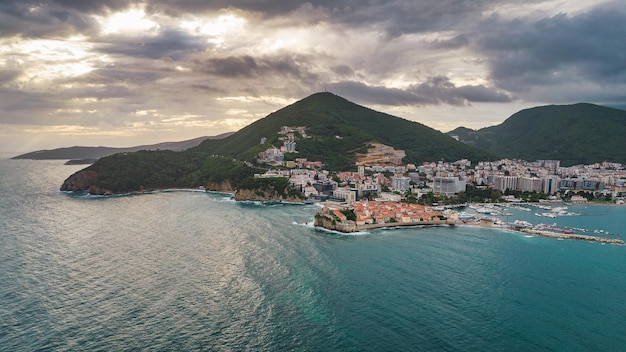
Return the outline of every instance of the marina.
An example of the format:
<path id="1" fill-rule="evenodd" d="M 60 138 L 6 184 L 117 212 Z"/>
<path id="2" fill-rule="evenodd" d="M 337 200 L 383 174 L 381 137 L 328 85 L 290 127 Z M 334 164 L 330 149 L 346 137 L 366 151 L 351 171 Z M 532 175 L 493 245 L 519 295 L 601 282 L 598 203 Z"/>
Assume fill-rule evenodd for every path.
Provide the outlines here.
<path id="1" fill-rule="evenodd" d="M 524 233 L 531 237 L 540 236 L 552 238 L 596 242 L 614 244 L 624 244 L 620 234 L 598 229 L 591 229 L 554 223 L 550 224 L 536 223 L 535 218 L 565 219 L 579 217 L 581 213 L 571 212 L 565 204 L 559 204 L 553 207 L 548 205 L 528 203 L 523 206 L 519 205 L 511 206 L 507 204 L 470 204 L 455 210 L 440 206 L 431 208 L 426 207 L 423 211 L 433 211 L 432 216 L 422 216 L 412 217 L 400 213 L 408 210 L 398 210 L 387 215 L 385 219 L 380 218 L 373 222 L 367 221 L 363 218 L 368 212 L 363 213 L 364 208 L 379 207 L 376 202 L 370 202 L 366 205 L 360 204 L 349 207 L 345 205 L 335 204 L 321 208 L 317 213 L 315 219 L 315 226 L 345 233 L 361 232 L 375 229 L 390 228 L 396 228 L 408 226 L 425 226 L 462 225 L 505 229 Z M 356 211 L 354 221 L 346 219 L 339 211 Z M 529 207 L 535 207 L 544 211 L 531 213 Z M 510 216 L 515 219 L 509 221 Z M 399 209 L 404 206 L 398 205 Z"/>
<path id="2" fill-rule="evenodd" d="M 582 210 L 589 209 L 594 209 L 594 205 L 588 206 L 577 206 L 574 212 L 567 205 L 562 203 L 550 205 L 529 203 L 523 205 L 509 205 L 505 204 L 496 206 L 511 210 L 514 219 L 510 222 L 502 219 L 502 216 L 486 216 L 482 214 L 466 214 L 464 218 L 474 215 L 474 218 L 470 218 L 465 222 L 471 225 L 487 227 L 498 227 L 518 231 L 534 236 L 540 236 L 561 239 L 579 240 L 586 241 L 616 244 L 624 244 L 621 234 L 601 229 L 590 229 L 578 226 L 569 225 L 569 223 L 575 223 L 577 218 L 582 216 Z M 538 218 L 542 219 L 549 218 L 552 222 L 548 224 L 541 222 L 536 222 Z M 537 208 L 536 212 L 532 212 L 531 208 Z M 585 216 L 596 216 L 590 213 Z M 471 212 L 471 207 L 466 211 Z M 483 207 L 478 206 L 479 209 Z"/>

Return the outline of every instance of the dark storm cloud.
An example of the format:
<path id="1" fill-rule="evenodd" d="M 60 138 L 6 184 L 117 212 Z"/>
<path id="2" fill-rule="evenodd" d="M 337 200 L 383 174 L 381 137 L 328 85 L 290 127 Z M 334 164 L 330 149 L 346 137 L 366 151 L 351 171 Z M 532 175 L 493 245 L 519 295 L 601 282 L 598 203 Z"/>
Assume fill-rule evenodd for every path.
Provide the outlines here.
<path id="1" fill-rule="evenodd" d="M 93 13 L 100 12 L 108 10 L 112 11 L 119 10 L 127 8 L 131 4 L 136 2 L 129 0 L 95 0 L 97 1 L 89 0 L 52 0 L 48 2 L 57 4 L 64 7 L 74 9 L 82 12 Z"/>
<path id="2" fill-rule="evenodd" d="M 271 18 L 289 15 L 299 9 L 307 7 L 324 12 L 327 16 L 325 21 L 350 27 L 374 27 L 381 30 L 391 37 L 395 37 L 403 34 L 444 29 L 455 27 L 466 21 L 474 21 L 479 18 L 482 12 L 497 4 L 529 4 L 543 0 L 509 0 L 505 1 L 483 0 L 466 1 L 452 0 L 376 0 L 364 2 L 357 0 L 321 0 L 315 1 L 299 0 L 295 1 L 273 0 L 260 0 L 256 1 L 246 0 L 216 0 L 212 1 L 198 0 L 183 0 L 174 2 L 165 0 L 149 0 L 147 10 L 153 12 L 163 12 L 171 14 L 213 12 L 224 9 L 234 9 L 261 14 L 265 18 Z M 312 21 L 317 21 L 317 17 L 312 15 L 309 19 L 306 12 L 300 14 L 298 21 L 305 23 Z"/>
<path id="3" fill-rule="evenodd" d="M 355 73 L 353 68 L 348 65 L 340 65 L 332 67 L 331 68 L 332 72 L 340 76 L 351 76 Z"/>
<path id="4" fill-rule="evenodd" d="M 510 102 L 515 99 L 507 92 L 492 88 L 489 88 L 483 85 L 467 85 L 465 86 L 461 86 L 454 89 L 457 94 L 465 99 L 470 102 L 494 102 L 501 103 Z"/>
<path id="5" fill-rule="evenodd" d="M 135 86 L 140 86 L 152 83 L 163 77 L 162 73 L 158 71 L 140 67 L 139 66 L 125 65 L 127 66 L 116 67 L 118 66 L 104 68 L 93 71 L 90 75 L 85 78 L 86 79 L 85 83 L 92 82 L 90 83 L 95 83 L 95 82 L 108 84 L 115 83 L 129 83 Z"/>
<path id="6" fill-rule="evenodd" d="M 513 101 L 513 97 L 506 92 L 500 90 L 479 85 L 474 86 L 468 85 L 458 87 L 450 81 L 447 77 L 439 76 L 431 78 L 423 83 L 410 86 L 406 89 L 390 88 L 379 86 L 369 86 L 359 82 L 349 81 L 336 83 L 329 85 L 329 89 L 341 95 L 350 96 L 361 101 L 365 101 L 376 104 L 385 105 L 436 105 L 440 104 L 461 105 L 465 105 L 474 102 L 509 102 Z"/>
<path id="7" fill-rule="evenodd" d="M 4 1 L 0 3 L 0 35 L 1 37 L 19 34 L 23 37 L 42 37 L 65 36 L 80 33 L 86 33 L 92 30 L 96 24 L 90 17 L 78 11 L 71 9 L 43 2 L 31 1 Z"/>
<path id="8" fill-rule="evenodd" d="M 339 95 L 362 102 L 384 105 L 392 105 L 396 106 L 401 105 L 410 105 L 423 103 L 419 97 L 407 91 L 395 88 L 389 88 L 382 86 L 369 86 L 363 83 L 354 81 L 341 81 L 343 82 L 332 83 L 327 85 L 328 90 Z"/>
<path id="9" fill-rule="evenodd" d="M 97 100 L 103 100 L 119 98 L 124 98 L 126 99 L 133 96 L 137 96 L 137 92 L 127 86 L 116 84 L 117 85 L 112 85 L 92 87 L 80 87 L 68 89 L 63 92 L 64 96 L 68 96 L 74 98 L 93 98 Z"/>
<path id="10" fill-rule="evenodd" d="M 11 124 L 40 124 L 44 125 L 48 123 L 45 118 L 51 110 L 63 107 L 63 103 L 56 97 L 46 92 L 26 92 L 14 89 L 0 87 L 0 100 L 2 103 L 2 108 L 3 112 L 0 116 L 0 123 Z"/>
<path id="11" fill-rule="evenodd" d="M 163 12 L 174 15 L 178 15 L 182 13 L 192 13 L 213 12 L 224 9 L 236 9 L 263 14 L 267 17 L 273 17 L 287 14 L 297 9 L 303 5 L 311 3 L 310 1 L 258 0 L 214 0 L 210 1 L 202 0 L 180 0 L 175 2 L 166 0 L 149 0 L 147 10 L 154 12 Z M 357 1 L 341 1 L 324 0 L 320 1 L 315 1 L 315 6 L 330 7 L 332 8 L 334 4 L 349 3 L 357 3 Z"/>
<path id="12" fill-rule="evenodd" d="M 198 70 L 215 75 L 232 78 L 254 78 L 266 76 L 281 76 L 295 78 L 306 81 L 316 81 L 317 75 L 308 71 L 309 62 L 307 58 L 293 55 L 278 55 L 259 57 L 255 57 L 247 55 L 241 56 L 217 57 L 198 58 L 191 60 Z"/>
<path id="13" fill-rule="evenodd" d="M 439 104 L 462 105 L 474 102 L 510 102 L 514 99 L 508 93 L 494 88 L 489 88 L 482 85 L 471 85 L 457 86 L 446 77 L 442 76 L 436 76 L 429 79 L 425 82 L 420 84 L 411 86 L 408 90 L 420 98 L 421 104 Z"/>
<path id="14" fill-rule="evenodd" d="M 0 84 L 11 82 L 15 80 L 21 73 L 21 71 L 16 69 L 2 69 L 4 70 L 0 70 Z"/>
<path id="15" fill-rule="evenodd" d="M 207 48 L 206 39 L 192 36 L 180 31 L 172 30 L 164 30 L 156 36 L 137 36 L 133 37 L 123 36 L 110 36 L 105 38 L 106 42 L 98 44 L 96 48 L 100 53 L 119 55 L 128 57 L 154 59 L 164 58 L 166 57 L 178 60 L 182 59 L 194 53 L 200 52 Z"/>
<path id="16" fill-rule="evenodd" d="M 601 84 L 623 84 L 626 80 L 626 46 L 623 42 L 626 38 L 626 9 L 621 2 L 598 7 L 588 12 L 576 16 L 560 15 L 532 22 L 521 19 L 510 21 L 494 18 L 482 25 L 476 42 L 478 50 L 485 53 L 492 79 L 502 88 L 514 91 L 523 91 L 535 85 L 549 85 L 553 83 L 573 82 L 580 80 L 597 82 Z"/>

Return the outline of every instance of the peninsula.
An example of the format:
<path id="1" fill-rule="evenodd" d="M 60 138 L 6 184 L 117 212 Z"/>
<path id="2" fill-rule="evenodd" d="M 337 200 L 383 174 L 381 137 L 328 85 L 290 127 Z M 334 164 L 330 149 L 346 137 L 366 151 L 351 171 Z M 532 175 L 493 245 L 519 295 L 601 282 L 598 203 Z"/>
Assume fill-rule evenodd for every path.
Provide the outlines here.
<path id="1" fill-rule="evenodd" d="M 433 210 L 432 207 L 415 204 L 409 204 L 400 202 L 384 201 L 371 201 L 363 200 L 355 203 L 348 207 L 342 208 L 336 205 L 326 205 L 316 213 L 314 225 L 320 227 L 332 230 L 348 233 L 380 228 L 402 226 L 431 225 L 455 225 L 456 221 L 448 219 L 441 213 Z"/>
<path id="2" fill-rule="evenodd" d="M 431 207 L 414 204 L 409 204 L 400 202 L 380 201 L 371 201 L 363 200 L 349 206 L 333 203 L 326 205 L 315 214 L 314 226 L 345 233 L 351 233 L 383 228 L 392 228 L 408 226 L 451 226 L 460 225 L 498 228 L 517 231 L 531 235 L 563 239 L 578 240 L 623 245 L 624 241 L 620 239 L 576 234 L 571 231 L 542 225 L 534 226 L 528 223 L 516 221 L 512 223 L 507 223 L 497 219 L 484 217 L 475 219 L 471 217 L 463 219 L 466 214 L 451 210 L 445 210 L 446 214 L 436 211 Z"/>

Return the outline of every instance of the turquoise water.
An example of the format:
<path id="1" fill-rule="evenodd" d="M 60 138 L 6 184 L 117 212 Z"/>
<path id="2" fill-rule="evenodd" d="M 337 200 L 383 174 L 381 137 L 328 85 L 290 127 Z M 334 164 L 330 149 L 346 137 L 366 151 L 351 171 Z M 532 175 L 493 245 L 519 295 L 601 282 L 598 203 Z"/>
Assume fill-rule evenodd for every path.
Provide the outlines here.
<path id="1" fill-rule="evenodd" d="M 436 227 L 373 231 L 359 236 L 342 236 L 310 227 L 316 207 L 297 205 L 258 205 L 233 202 L 225 195 L 196 192 L 165 192 L 135 196 L 93 197 L 58 192 L 63 179 L 80 168 L 53 161 L 0 160 L 0 351 L 150 350 L 393 351 L 626 351 L 626 247 L 539 237 L 530 238 L 515 232 L 468 227 Z M 533 213 L 516 212 L 534 222 L 548 222 L 625 234 L 624 207 L 590 206 L 570 209 L 583 215 L 553 219 L 533 217 Z"/>

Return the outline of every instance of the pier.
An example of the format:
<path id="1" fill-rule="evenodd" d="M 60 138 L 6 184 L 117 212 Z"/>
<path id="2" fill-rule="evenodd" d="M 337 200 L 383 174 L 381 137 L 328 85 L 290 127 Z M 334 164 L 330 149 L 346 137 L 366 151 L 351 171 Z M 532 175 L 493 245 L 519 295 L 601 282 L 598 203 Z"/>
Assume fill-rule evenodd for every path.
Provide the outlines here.
<path id="1" fill-rule="evenodd" d="M 597 242 L 603 243 L 618 244 L 623 245 L 624 241 L 620 239 L 616 239 L 601 237 L 569 233 L 563 233 L 547 231 L 529 228 L 524 228 L 518 230 L 518 231 L 534 235 L 537 235 L 547 237 L 563 239 L 579 240 Z"/>

